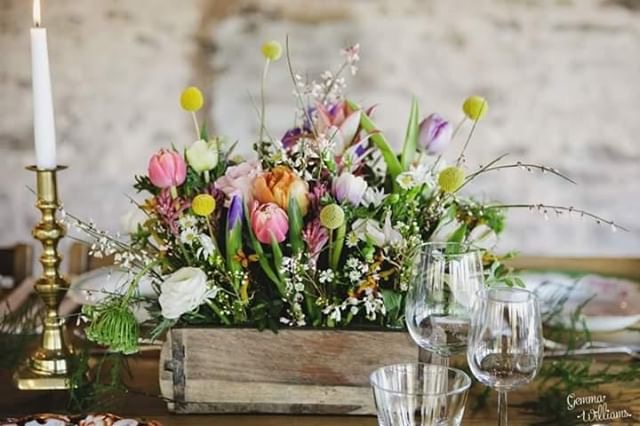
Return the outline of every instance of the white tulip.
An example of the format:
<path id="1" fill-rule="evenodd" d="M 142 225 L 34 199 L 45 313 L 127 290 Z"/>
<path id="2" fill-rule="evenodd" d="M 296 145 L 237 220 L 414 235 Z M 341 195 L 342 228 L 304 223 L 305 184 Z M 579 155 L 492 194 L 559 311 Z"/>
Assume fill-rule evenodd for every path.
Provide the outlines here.
<path id="1" fill-rule="evenodd" d="M 219 157 L 219 149 L 217 140 L 213 139 L 208 142 L 201 139 L 196 141 L 187 149 L 186 154 L 187 161 L 190 166 L 199 173 L 205 172 L 215 168 L 218 163 Z"/>
<path id="2" fill-rule="evenodd" d="M 163 317 L 170 319 L 177 319 L 186 312 L 192 311 L 205 302 L 206 299 L 210 297 L 211 293 L 207 286 L 207 277 L 204 271 L 198 268 L 190 267 L 183 267 L 167 277 L 160 287 L 161 293 L 159 297 L 159 301 Z"/>

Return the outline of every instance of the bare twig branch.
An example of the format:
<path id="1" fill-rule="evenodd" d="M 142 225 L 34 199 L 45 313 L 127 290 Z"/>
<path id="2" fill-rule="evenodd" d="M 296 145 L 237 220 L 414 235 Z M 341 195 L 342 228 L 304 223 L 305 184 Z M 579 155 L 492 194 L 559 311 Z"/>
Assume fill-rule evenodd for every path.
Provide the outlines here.
<path id="1" fill-rule="evenodd" d="M 618 229 L 628 232 L 629 230 L 622 226 L 617 224 L 613 221 L 602 217 L 582 209 L 577 209 L 572 206 L 570 207 L 555 205 L 549 205 L 540 203 L 536 204 L 529 204 L 524 203 L 520 204 L 502 204 L 488 205 L 483 208 L 488 209 L 503 209 L 526 208 L 532 211 L 536 211 L 544 214 L 547 219 L 548 217 L 548 213 L 552 212 L 559 216 L 566 213 L 570 216 L 573 214 L 577 214 L 581 217 L 587 217 L 593 219 L 598 225 L 603 224 L 609 225 L 614 232 Z"/>

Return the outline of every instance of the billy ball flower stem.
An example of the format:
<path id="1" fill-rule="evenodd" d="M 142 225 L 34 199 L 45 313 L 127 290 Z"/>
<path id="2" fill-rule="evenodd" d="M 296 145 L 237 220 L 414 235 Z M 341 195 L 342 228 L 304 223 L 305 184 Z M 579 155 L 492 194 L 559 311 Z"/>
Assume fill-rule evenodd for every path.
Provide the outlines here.
<path id="1" fill-rule="evenodd" d="M 264 65 L 262 77 L 261 81 L 260 96 L 260 131 L 259 136 L 258 143 L 262 143 L 264 134 L 265 126 L 265 115 L 266 111 L 265 100 L 265 88 L 268 71 L 271 60 L 267 58 Z"/>
<path id="2" fill-rule="evenodd" d="M 186 111 L 190 112 L 192 117 L 195 128 L 196 134 L 196 138 L 199 139 L 200 137 L 200 130 L 195 112 L 201 109 L 204 103 L 204 99 L 201 91 L 196 87 L 192 86 L 187 88 L 181 93 L 180 100 L 181 107 Z"/>
<path id="3" fill-rule="evenodd" d="M 196 137 L 197 139 L 200 138 L 200 130 L 198 122 L 195 111 L 191 111 L 191 115 L 195 129 Z"/>
<path id="4" fill-rule="evenodd" d="M 478 123 L 486 114 L 488 110 L 487 100 L 479 96 L 471 96 L 464 101 L 462 110 L 467 118 L 473 120 L 473 125 L 469 133 L 464 145 L 458 158 L 455 164 L 458 166 L 464 161 L 464 154 Z"/>
<path id="5" fill-rule="evenodd" d="M 265 115 L 266 111 L 265 102 L 265 87 L 270 63 L 273 61 L 277 61 L 282 55 L 282 46 L 276 41 L 270 41 L 263 44 L 261 49 L 265 60 L 261 82 L 260 95 L 261 100 L 260 111 L 260 121 L 261 119 L 259 138 L 258 142 L 262 144 L 265 128 Z"/>

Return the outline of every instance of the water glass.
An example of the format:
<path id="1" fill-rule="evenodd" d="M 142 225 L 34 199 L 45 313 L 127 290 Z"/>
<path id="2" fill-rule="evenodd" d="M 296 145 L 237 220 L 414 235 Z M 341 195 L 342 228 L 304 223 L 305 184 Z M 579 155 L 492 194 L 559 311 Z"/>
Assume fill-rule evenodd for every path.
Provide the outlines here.
<path id="1" fill-rule="evenodd" d="M 471 384 L 471 378 L 461 370 L 436 365 L 419 363 L 408 363 L 382 367 L 371 374 L 370 379 L 373 389 L 378 418 L 378 425 L 383 426 L 425 426 L 429 425 L 448 426 L 460 425 L 463 417 L 468 390 Z"/>
<path id="2" fill-rule="evenodd" d="M 459 243 L 424 243 L 415 257 L 413 274 L 407 296 L 405 308 L 405 320 L 411 336 L 420 347 L 445 358 L 456 353 L 464 352 L 466 346 L 472 305 L 478 291 L 484 287 L 484 278 L 481 251 L 471 249 L 468 245 Z"/>
<path id="3" fill-rule="evenodd" d="M 544 347 L 539 303 L 535 294 L 525 289 L 502 287 L 483 290 L 479 293 L 473 310 L 467 355 L 468 364 L 474 376 L 483 384 L 499 391 L 498 408 L 500 426 L 507 426 L 507 392 L 532 381 L 541 367 Z"/>

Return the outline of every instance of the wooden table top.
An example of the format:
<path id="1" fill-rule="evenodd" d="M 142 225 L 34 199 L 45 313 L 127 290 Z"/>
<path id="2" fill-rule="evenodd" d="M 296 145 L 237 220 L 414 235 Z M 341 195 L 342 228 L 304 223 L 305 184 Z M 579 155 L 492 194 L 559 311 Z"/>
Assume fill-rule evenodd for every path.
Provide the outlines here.
<path id="1" fill-rule="evenodd" d="M 158 372 L 158 351 L 152 351 L 131 359 L 131 367 L 133 378 L 130 385 L 135 391 L 122 398 L 112 410 L 116 415 L 136 417 L 158 421 L 167 426 L 195 425 L 236 426 L 262 425 L 271 426 L 373 426 L 377 424 L 376 418 L 367 416 L 317 416 L 277 415 L 177 415 L 169 413 L 164 402 L 155 395 L 159 395 Z M 68 396 L 65 391 L 19 391 L 12 384 L 10 371 L 0 370 L 0 418 L 48 412 L 64 412 Z M 601 392 L 608 394 L 609 408 L 618 409 L 623 408 L 631 411 L 636 419 L 640 419 L 640 387 L 631 385 L 618 384 L 601 387 Z M 525 413 L 517 405 L 535 398 L 536 389 L 535 384 L 512 392 L 509 396 L 509 420 L 512 425 L 529 425 L 540 421 L 539 417 Z M 486 408 L 474 412 L 472 405 L 475 398 L 473 393 L 467 403 L 463 425 L 488 425 L 497 424 L 496 415 L 497 400 L 495 392 L 491 392 Z M 617 424 L 639 425 L 640 423 L 622 422 Z M 474 386 L 474 392 L 481 390 L 482 386 Z"/>
<path id="2" fill-rule="evenodd" d="M 349 416 L 244 415 L 173 415 L 167 411 L 165 402 L 159 398 L 158 363 L 159 351 L 151 351 L 132 358 L 130 366 L 134 377 L 130 385 L 135 391 L 123 397 L 112 411 L 119 415 L 156 420 L 167 426 L 182 425 L 247 426 L 251 425 L 282 426 L 319 426 L 323 425 L 342 426 L 373 426 L 377 424 L 375 417 Z M 64 412 L 68 397 L 65 391 L 19 391 L 13 385 L 10 371 L 0 369 L 0 419 L 7 417 L 49 412 Z M 555 268 L 573 270 L 588 270 L 601 273 L 640 278 L 640 259 L 611 259 L 605 258 L 575 259 L 524 258 L 512 262 L 516 267 Z M 635 382 L 603 385 L 597 391 L 575 392 L 580 395 L 607 394 L 608 409 L 626 409 L 634 415 L 634 420 L 621 421 L 615 424 L 640 425 L 640 386 Z M 541 417 L 524 413 L 519 404 L 535 400 L 538 384 L 534 383 L 509 394 L 509 424 L 517 426 L 540 423 Z M 496 416 L 497 398 L 495 392 L 491 392 L 485 409 L 474 411 L 473 406 L 476 395 L 472 393 L 467 404 L 463 425 L 497 425 Z M 482 391 L 482 386 L 474 386 L 473 392 Z"/>

